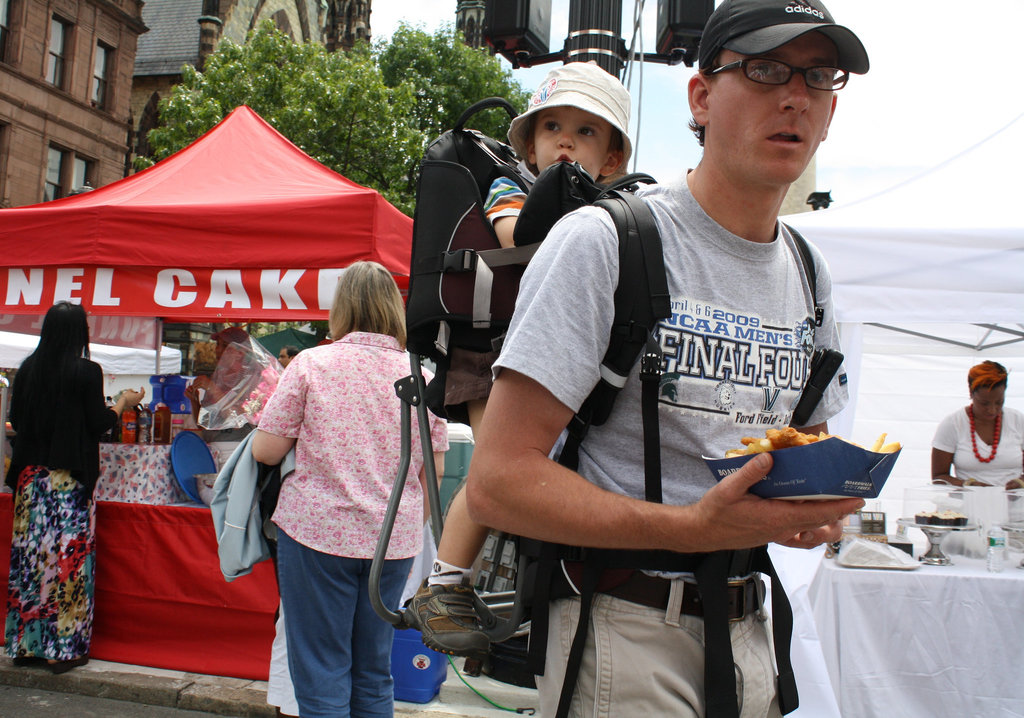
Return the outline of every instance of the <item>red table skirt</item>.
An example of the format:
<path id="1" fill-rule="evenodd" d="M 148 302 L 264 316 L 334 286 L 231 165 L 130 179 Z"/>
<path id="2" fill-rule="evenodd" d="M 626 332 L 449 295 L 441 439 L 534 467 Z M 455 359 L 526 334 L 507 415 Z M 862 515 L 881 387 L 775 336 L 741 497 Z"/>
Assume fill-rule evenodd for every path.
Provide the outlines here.
<path id="1" fill-rule="evenodd" d="M 216 541 L 209 508 L 165 506 L 99 501 L 97 505 L 97 550 L 94 628 L 90 656 L 102 660 L 198 673 L 261 680 L 268 678 L 270 649 L 274 634 L 274 617 L 279 599 L 271 561 L 259 563 L 251 574 L 227 583 L 220 572 Z M 4 576 L 2 592 L 6 600 L 12 524 L 12 494 L 0 494 L 0 576 Z"/>

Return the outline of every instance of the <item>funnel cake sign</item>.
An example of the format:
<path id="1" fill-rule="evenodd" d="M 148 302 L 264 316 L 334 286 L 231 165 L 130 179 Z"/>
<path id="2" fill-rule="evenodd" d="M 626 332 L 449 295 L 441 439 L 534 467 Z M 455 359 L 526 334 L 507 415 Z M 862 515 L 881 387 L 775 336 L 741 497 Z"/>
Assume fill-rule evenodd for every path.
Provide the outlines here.
<path id="1" fill-rule="evenodd" d="M 213 321 L 263 317 L 281 320 L 326 318 L 337 281 L 344 269 L 303 269 L 110 267 L 12 267 L 0 272 L 0 293 L 4 298 L 4 311 L 13 314 L 42 314 L 56 302 L 64 300 L 82 304 L 90 314 L 156 317 Z"/>

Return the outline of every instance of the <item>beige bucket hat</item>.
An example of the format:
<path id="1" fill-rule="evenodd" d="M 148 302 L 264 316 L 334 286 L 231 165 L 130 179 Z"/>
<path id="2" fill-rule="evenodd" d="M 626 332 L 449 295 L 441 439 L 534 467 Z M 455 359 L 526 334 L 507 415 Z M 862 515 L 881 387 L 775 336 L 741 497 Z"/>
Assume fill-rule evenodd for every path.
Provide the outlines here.
<path id="1" fill-rule="evenodd" d="M 630 158 L 632 149 L 628 133 L 630 113 L 630 95 L 620 81 L 593 62 L 571 62 L 551 71 L 529 101 L 528 109 L 511 121 L 507 136 L 510 144 L 521 158 L 526 158 L 527 151 L 529 116 L 547 107 L 568 106 L 575 107 L 591 113 L 609 122 L 622 136 L 624 158 L 621 166 L 625 167 Z"/>

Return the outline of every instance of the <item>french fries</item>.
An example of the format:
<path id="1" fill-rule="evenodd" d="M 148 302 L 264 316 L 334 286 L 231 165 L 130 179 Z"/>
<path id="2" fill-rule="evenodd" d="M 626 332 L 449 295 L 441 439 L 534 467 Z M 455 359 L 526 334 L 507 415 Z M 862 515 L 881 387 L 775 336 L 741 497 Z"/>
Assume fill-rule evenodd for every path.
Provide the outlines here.
<path id="1" fill-rule="evenodd" d="M 875 441 L 870 450 L 874 453 L 893 453 L 901 449 L 901 444 L 898 442 L 894 442 L 884 443 L 887 437 L 887 433 L 882 433 Z"/>
<path id="2" fill-rule="evenodd" d="M 745 448 L 740 449 L 732 449 L 726 452 L 725 458 L 729 458 L 780 449 L 806 445 L 829 438 L 843 438 L 822 432 L 816 435 L 803 433 L 790 426 L 783 429 L 767 429 L 765 438 L 743 437 L 741 441 Z M 899 442 L 884 443 L 888 433 L 882 433 L 869 450 L 875 453 L 892 453 L 900 450 L 901 446 Z"/>

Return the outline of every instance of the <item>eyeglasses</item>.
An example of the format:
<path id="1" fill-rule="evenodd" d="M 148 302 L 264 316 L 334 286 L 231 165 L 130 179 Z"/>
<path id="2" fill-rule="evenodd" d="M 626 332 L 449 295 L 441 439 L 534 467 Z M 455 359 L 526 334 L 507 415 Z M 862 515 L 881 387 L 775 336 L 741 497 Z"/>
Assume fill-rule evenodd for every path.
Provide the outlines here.
<path id="1" fill-rule="evenodd" d="M 706 73 L 712 75 L 735 69 L 742 69 L 746 77 L 756 83 L 770 85 L 786 85 L 794 73 L 802 75 L 808 88 L 825 91 L 835 91 L 844 87 L 849 77 L 849 72 L 833 67 L 821 66 L 805 68 L 796 67 L 780 61 L 762 58 L 748 58 L 723 65 Z"/>

